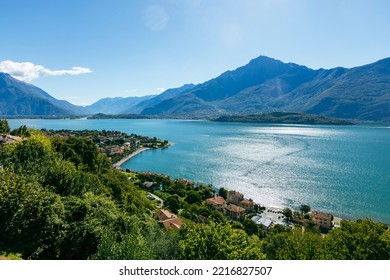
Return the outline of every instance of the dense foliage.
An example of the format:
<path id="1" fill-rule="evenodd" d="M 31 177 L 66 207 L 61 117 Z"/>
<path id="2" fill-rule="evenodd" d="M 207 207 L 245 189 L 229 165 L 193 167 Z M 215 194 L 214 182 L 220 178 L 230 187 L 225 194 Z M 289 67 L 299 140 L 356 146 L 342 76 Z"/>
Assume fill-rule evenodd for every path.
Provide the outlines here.
<path id="1" fill-rule="evenodd" d="M 350 125 L 354 123 L 341 119 L 329 118 L 317 115 L 300 113 L 278 112 L 273 112 L 271 113 L 267 113 L 244 115 L 236 115 L 222 116 L 215 119 L 213 121 L 224 122 L 233 122 L 256 123 L 271 123 L 294 124 L 310 124 L 333 125 Z"/>
<path id="2" fill-rule="evenodd" d="M 70 138 L 48 137 L 37 131 L 21 128 L 21 135 L 30 135 L 20 142 L 1 145 L 0 172 L 0 256 L 20 256 L 25 259 L 266 259 L 390 259 L 390 232 L 386 225 L 366 219 L 353 222 L 343 221 L 341 226 L 324 235 L 312 228 L 285 228 L 278 226 L 268 231 L 259 227 L 249 218 L 241 222 L 231 220 L 218 211 L 204 204 L 204 200 L 214 195 L 215 191 L 211 186 L 195 183 L 182 179 L 171 180 L 168 176 L 145 173 L 123 172 L 112 168 L 109 159 L 99 152 L 95 144 L 89 138 Z M 152 192 L 164 200 L 164 206 L 181 217 L 184 223 L 180 230 L 165 230 L 153 215 L 156 211 L 156 201 L 147 200 L 147 192 Z"/>
<path id="3" fill-rule="evenodd" d="M 5 120 L 0 120 L 0 133 L 3 134 L 8 134 L 10 132 L 10 128 L 7 121 Z"/>

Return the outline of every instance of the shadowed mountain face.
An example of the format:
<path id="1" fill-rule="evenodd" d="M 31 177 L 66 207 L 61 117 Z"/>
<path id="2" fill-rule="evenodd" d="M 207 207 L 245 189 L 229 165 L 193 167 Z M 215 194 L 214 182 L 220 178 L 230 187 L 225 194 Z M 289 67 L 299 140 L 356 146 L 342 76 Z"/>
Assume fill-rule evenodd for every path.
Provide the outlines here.
<path id="1" fill-rule="evenodd" d="M 82 107 L 74 105 L 66 101 L 56 99 L 38 87 L 32 85 L 18 80 L 5 73 L 0 73 L 0 115 L 19 115 L 42 116 L 49 116 L 58 115 L 62 116 L 79 115 L 84 115 L 89 113 L 89 111 Z"/>
<path id="2" fill-rule="evenodd" d="M 349 69 L 339 67 L 328 70 L 321 69 L 315 70 L 292 63 L 285 63 L 268 57 L 260 56 L 244 66 L 232 71 L 228 71 L 213 79 L 189 89 L 174 97 L 166 99 L 143 110 L 141 114 L 150 115 L 201 116 L 214 116 L 226 114 L 249 114 L 279 110 L 318 114 L 330 117 L 345 118 L 378 121 L 390 121 L 390 57 L 371 64 Z"/>

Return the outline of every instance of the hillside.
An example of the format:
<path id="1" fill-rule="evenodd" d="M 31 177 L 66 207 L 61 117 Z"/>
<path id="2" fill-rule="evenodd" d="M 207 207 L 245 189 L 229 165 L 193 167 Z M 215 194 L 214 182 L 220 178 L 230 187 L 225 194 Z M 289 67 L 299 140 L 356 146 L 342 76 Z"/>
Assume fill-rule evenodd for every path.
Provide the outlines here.
<path id="1" fill-rule="evenodd" d="M 89 111 L 82 107 L 76 106 L 66 101 L 56 99 L 41 89 L 33 85 L 20 81 L 5 73 L 0 73 L 0 115 L 20 115 L 43 116 L 48 116 L 59 115 L 63 116 L 74 115 L 84 115 L 89 113 Z"/>
<path id="2" fill-rule="evenodd" d="M 328 118 L 320 116 L 310 114 L 298 113 L 276 112 L 268 113 L 246 115 L 240 115 L 222 116 L 215 119 L 212 121 L 223 122 L 233 122 L 256 123 L 269 123 L 292 124 L 307 124 L 314 125 L 312 124 L 329 125 L 351 125 L 354 123 L 344 120 L 340 119 Z"/>
<path id="3" fill-rule="evenodd" d="M 95 141 L 84 135 L 90 135 L 102 140 L 104 145 L 112 145 L 107 136 L 113 136 L 117 140 L 143 136 L 127 135 L 113 131 L 48 131 L 53 136 L 48 136 L 41 132 L 24 127 L 24 140 L 4 145 L 0 164 L 0 222 L 0 259 L 79 260 L 243 260 L 390 260 L 390 234 L 388 225 L 368 219 L 353 221 L 341 221 L 339 227 L 326 231 L 321 231 L 314 222 L 313 215 L 308 205 L 301 205 L 299 212 L 286 207 L 280 215 L 285 216 L 289 224 L 294 223 L 294 227 L 278 225 L 268 229 L 257 224 L 251 217 L 260 213 L 267 208 L 255 204 L 247 209 L 247 216 L 245 209 L 231 203 L 222 210 L 215 206 L 215 189 L 211 186 L 183 179 L 172 179 L 166 175 L 147 172 L 138 173 L 113 169 L 109 158 L 100 152 Z M 229 194 L 227 189 L 222 188 L 217 191 L 220 196 L 217 201 L 223 201 Z M 241 210 L 242 215 L 236 216 L 229 209 Z M 240 200 L 247 205 L 250 200 Z M 161 199 L 165 212 L 161 211 Z"/>
<path id="4" fill-rule="evenodd" d="M 291 63 L 286 63 L 264 56 L 260 56 L 247 64 L 232 71 L 228 71 L 175 97 L 163 101 L 142 111 L 146 115 L 205 116 L 219 116 L 229 114 L 252 114 L 264 112 L 280 111 L 301 112 L 323 115 L 329 117 L 355 119 L 373 121 L 390 121 L 390 58 L 366 65 L 349 69 L 340 67 L 328 70 L 322 69 L 314 70 L 307 67 Z"/>
<path id="5" fill-rule="evenodd" d="M 196 86 L 193 84 L 186 84 L 178 88 L 173 88 L 165 90 L 165 91 L 158 95 L 152 98 L 145 100 L 127 108 L 127 109 L 120 111 L 121 114 L 138 114 L 140 113 L 146 108 L 152 107 L 166 100 L 177 97 L 178 96 L 185 92 L 190 90 L 194 88 Z"/>

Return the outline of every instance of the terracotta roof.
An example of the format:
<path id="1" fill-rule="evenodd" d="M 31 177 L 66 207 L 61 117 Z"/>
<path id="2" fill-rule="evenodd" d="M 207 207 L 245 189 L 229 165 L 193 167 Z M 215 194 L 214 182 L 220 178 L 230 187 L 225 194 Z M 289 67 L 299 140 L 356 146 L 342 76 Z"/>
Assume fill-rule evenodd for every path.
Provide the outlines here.
<path id="1" fill-rule="evenodd" d="M 251 206 L 253 206 L 253 204 L 254 204 L 252 200 L 244 200 L 240 201 L 240 204 Z"/>
<path id="2" fill-rule="evenodd" d="M 178 229 L 180 228 L 182 224 L 182 220 L 178 218 L 174 218 L 172 219 L 168 219 L 160 222 L 164 225 L 164 226 L 166 229 L 170 228 L 174 228 Z"/>
<path id="3" fill-rule="evenodd" d="M 171 213 L 167 210 L 158 210 L 156 213 L 156 214 L 160 221 L 165 221 L 165 220 L 177 218 L 177 216 Z"/>
<path id="4" fill-rule="evenodd" d="M 223 205 L 227 203 L 225 199 L 223 197 L 219 196 L 217 196 L 207 199 L 206 198 L 206 202 L 209 204 L 218 205 Z"/>
<path id="5" fill-rule="evenodd" d="M 245 209 L 241 207 L 234 204 L 229 204 L 225 209 L 231 212 L 239 213 L 244 212 L 245 212 Z"/>
<path id="6" fill-rule="evenodd" d="M 332 214 L 328 213 L 314 211 L 311 213 L 313 218 L 321 219 L 326 220 L 332 220 L 333 216 Z"/>

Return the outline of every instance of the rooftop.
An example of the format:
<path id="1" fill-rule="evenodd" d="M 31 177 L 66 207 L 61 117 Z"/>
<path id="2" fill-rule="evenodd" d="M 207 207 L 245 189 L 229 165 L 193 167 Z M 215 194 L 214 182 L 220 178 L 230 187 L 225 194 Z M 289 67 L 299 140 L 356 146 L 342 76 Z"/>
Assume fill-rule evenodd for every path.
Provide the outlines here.
<path id="1" fill-rule="evenodd" d="M 217 196 L 210 198 L 206 199 L 206 201 L 208 204 L 219 205 L 223 205 L 227 203 L 225 199 L 223 197 L 219 196 Z"/>

